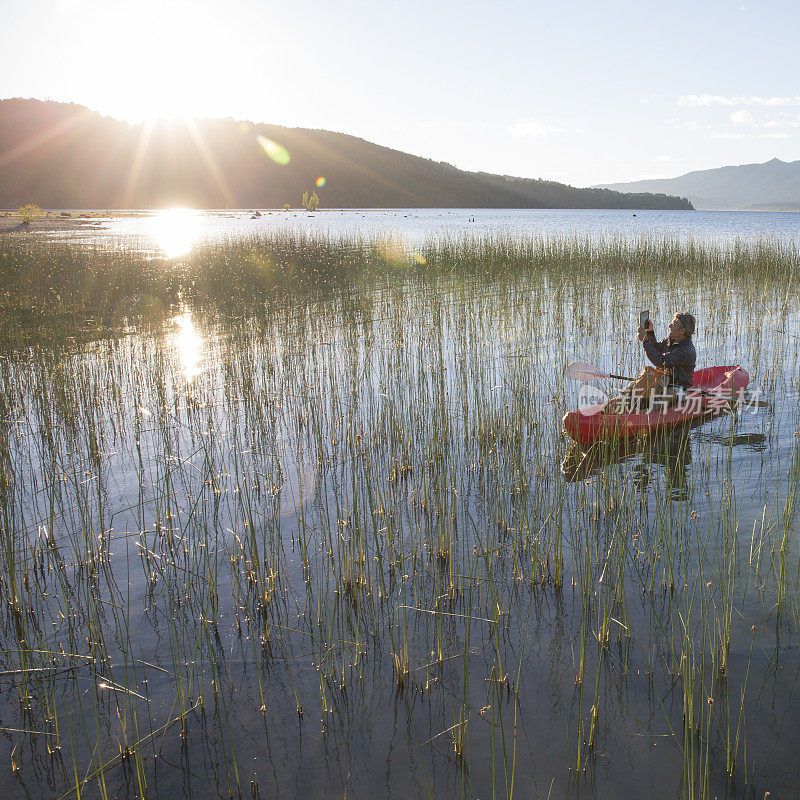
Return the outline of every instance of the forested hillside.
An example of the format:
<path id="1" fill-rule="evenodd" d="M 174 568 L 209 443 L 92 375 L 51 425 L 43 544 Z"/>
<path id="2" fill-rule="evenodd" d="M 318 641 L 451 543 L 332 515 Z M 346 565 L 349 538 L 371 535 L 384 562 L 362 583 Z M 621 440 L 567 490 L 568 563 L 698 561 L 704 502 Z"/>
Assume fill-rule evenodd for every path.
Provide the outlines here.
<path id="1" fill-rule="evenodd" d="M 281 207 L 287 203 L 297 207 L 304 190 L 317 190 L 323 208 L 371 207 L 610 208 L 690 209 L 689 201 L 661 194 L 623 194 L 605 189 L 580 189 L 553 182 L 462 171 L 452 166 L 386 148 L 346 134 L 221 119 L 133 125 L 104 116 L 78 105 L 20 99 L 0 100 L 0 207 L 11 208 L 30 202 L 49 208 L 157 208 L 177 204 L 203 208 Z"/>

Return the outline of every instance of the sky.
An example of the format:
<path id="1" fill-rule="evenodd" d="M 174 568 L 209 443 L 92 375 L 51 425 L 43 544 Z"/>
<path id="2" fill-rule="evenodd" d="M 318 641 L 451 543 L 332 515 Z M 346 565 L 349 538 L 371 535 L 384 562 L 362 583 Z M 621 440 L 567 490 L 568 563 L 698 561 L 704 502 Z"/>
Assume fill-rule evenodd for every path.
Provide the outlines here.
<path id="1" fill-rule="evenodd" d="M 662 2 L 599 2 L 595 0 L 496 2 L 309 0 L 191 0 L 26 0 L 0 0 L 0 98 L 31 97 L 80 103 L 109 116 L 134 121 L 160 116 L 220 117 L 339 131 L 466 169 L 561 181 L 579 186 L 660 177 L 733 164 L 800 159 L 800 52 L 796 40 L 800 22 L 800 6 L 792 2 L 702 0 Z"/>

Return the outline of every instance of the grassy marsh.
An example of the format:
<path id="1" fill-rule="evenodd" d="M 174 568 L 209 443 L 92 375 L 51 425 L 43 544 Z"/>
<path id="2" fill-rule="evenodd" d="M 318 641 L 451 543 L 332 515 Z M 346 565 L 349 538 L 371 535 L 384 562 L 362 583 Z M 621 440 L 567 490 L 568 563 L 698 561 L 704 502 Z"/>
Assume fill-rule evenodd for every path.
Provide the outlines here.
<path id="1" fill-rule="evenodd" d="M 763 796 L 796 790 L 791 741 L 800 721 L 793 708 L 800 629 L 796 503 L 800 473 L 798 252 L 775 243 L 718 246 L 659 239 L 436 239 L 410 252 L 393 238 L 369 241 L 278 235 L 207 245 L 173 262 L 118 249 L 0 240 L 6 344 L 0 364 L 0 762 L 11 796 L 95 797 L 344 795 L 575 797 L 642 792 L 665 797 Z M 569 481 L 561 466 L 572 454 L 559 420 L 576 402 L 577 387 L 564 383 L 565 364 L 580 358 L 629 375 L 643 363 L 633 332 L 640 305 L 662 326 L 679 307 L 696 311 L 702 364 L 743 364 L 763 405 L 622 453 L 600 447 Z M 51 326 L 46 341 L 20 325 L 25 320 Z"/>

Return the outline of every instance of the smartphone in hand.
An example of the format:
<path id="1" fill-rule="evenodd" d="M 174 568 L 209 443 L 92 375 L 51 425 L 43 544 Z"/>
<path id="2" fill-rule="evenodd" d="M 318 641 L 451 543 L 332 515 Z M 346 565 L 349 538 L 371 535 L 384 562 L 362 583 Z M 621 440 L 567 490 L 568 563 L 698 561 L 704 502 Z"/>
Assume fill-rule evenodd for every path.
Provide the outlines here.
<path id="1" fill-rule="evenodd" d="M 639 326 L 643 328 L 647 328 L 650 321 L 650 310 L 644 310 L 640 312 Z"/>

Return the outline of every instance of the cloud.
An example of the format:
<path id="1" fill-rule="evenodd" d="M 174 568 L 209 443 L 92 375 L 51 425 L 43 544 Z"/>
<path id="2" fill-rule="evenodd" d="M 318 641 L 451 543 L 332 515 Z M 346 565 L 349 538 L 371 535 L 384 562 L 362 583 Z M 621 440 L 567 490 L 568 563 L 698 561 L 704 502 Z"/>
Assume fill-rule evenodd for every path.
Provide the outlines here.
<path id="1" fill-rule="evenodd" d="M 517 138 L 536 138 L 548 135 L 554 133 L 564 133 L 569 132 L 564 129 L 545 123 L 540 120 L 529 118 L 520 118 L 507 130 L 511 135 Z"/>
<path id="2" fill-rule="evenodd" d="M 711 139 L 782 139 L 789 138 L 789 134 L 782 132 L 776 132 L 763 134 L 747 133 L 735 133 L 720 132 L 711 134 Z"/>
<path id="3" fill-rule="evenodd" d="M 700 95 L 685 95 L 678 98 L 678 105 L 691 107 L 716 105 L 733 106 L 779 106 L 800 105 L 800 96 L 772 96 L 768 97 L 762 96 L 723 96 L 704 94 Z"/>
<path id="4" fill-rule="evenodd" d="M 770 129 L 790 127 L 793 128 L 800 127 L 800 118 L 795 119 L 774 119 L 768 120 L 758 127 L 761 127 Z"/>
<path id="5" fill-rule="evenodd" d="M 789 134 L 785 132 L 780 132 L 780 129 L 800 127 L 800 117 L 790 118 L 787 114 L 782 114 L 777 118 L 768 119 L 762 122 L 757 121 L 753 115 L 748 110 L 741 110 L 729 114 L 730 121 L 734 127 L 749 127 L 754 133 L 730 132 L 730 126 L 723 127 L 712 134 L 712 138 L 787 138 Z M 758 135 L 756 130 L 772 131 Z"/>
<path id="6" fill-rule="evenodd" d="M 654 161 L 659 162 L 668 162 L 672 160 L 672 156 L 666 155 L 657 155 L 654 157 Z"/>
<path id="7" fill-rule="evenodd" d="M 725 96 L 705 94 L 691 94 L 678 97 L 677 102 L 678 106 L 686 106 L 693 107 L 719 105 L 728 106 L 779 106 L 800 105 L 800 96 Z"/>
<path id="8" fill-rule="evenodd" d="M 753 116 L 748 110 L 741 110 L 730 114 L 730 121 L 735 125 L 752 125 L 756 122 Z"/>

